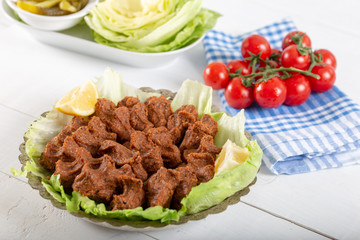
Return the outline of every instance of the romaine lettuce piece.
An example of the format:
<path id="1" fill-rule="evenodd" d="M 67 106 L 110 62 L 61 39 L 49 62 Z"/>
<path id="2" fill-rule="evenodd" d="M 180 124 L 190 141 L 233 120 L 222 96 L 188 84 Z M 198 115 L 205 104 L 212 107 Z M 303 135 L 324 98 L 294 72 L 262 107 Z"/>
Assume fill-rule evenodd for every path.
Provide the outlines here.
<path id="1" fill-rule="evenodd" d="M 202 83 L 194 81 L 187 79 L 189 80 L 185 80 L 177 93 L 171 104 L 173 111 L 175 111 L 183 105 L 187 104 L 191 104 L 195 106 L 199 112 L 200 118 L 204 114 L 210 114 L 212 105 L 212 88 L 204 85 Z"/>
<path id="2" fill-rule="evenodd" d="M 180 211 L 189 214 L 194 214 L 216 205 L 237 192 L 243 189 L 253 181 L 260 166 L 262 157 L 262 151 L 256 141 L 251 141 L 245 146 L 251 153 L 251 154 L 247 161 L 230 171 L 225 171 L 220 174 L 215 174 L 214 178 L 206 183 L 202 183 L 192 189 L 190 193 L 181 201 L 183 207 Z"/>
<path id="3" fill-rule="evenodd" d="M 28 139 L 26 143 L 26 151 L 30 158 L 39 158 L 42 152 L 44 152 L 47 143 L 62 130 L 65 125 L 72 119 L 72 116 L 64 114 L 55 109 L 53 109 L 47 113 L 45 117 L 42 117 L 38 120 L 32 123 L 28 131 L 24 136 Z"/>
<path id="4" fill-rule="evenodd" d="M 144 209 L 140 207 L 133 209 L 111 211 L 107 210 L 106 206 L 102 203 L 97 203 L 85 196 L 81 196 L 79 192 L 74 191 L 70 194 L 65 193 L 62 185 L 60 184 L 58 175 L 52 175 L 48 181 L 45 177 L 42 181 L 42 183 L 45 188 L 50 194 L 53 197 L 58 201 L 65 204 L 68 211 L 71 212 L 77 212 L 82 210 L 88 214 L 91 214 L 99 217 L 108 218 L 114 218 L 122 220 L 132 221 L 147 220 L 157 220 L 164 223 L 168 223 L 171 221 L 178 221 L 180 217 L 178 211 L 171 209 L 166 209 L 159 206 Z"/>
<path id="5" fill-rule="evenodd" d="M 112 101 L 116 104 L 122 99 L 126 96 L 134 96 L 134 97 L 138 96 L 140 101 L 145 101 L 148 97 L 153 96 L 158 96 L 161 94 L 155 93 L 148 93 L 141 90 L 130 85 L 123 83 L 122 77 L 120 73 L 116 72 L 110 68 L 107 68 L 102 76 L 98 78 L 93 79 L 94 82 L 98 89 L 99 98 L 105 98 Z"/>
<path id="6" fill-rule="evenodd" d="M 242 110 L 234 116 L 230 116 L 225 113 L 214 113 L 210 115 L 218 122 L 218 126 L 219 130 L 217 135 L 215 136 L 214 143 L 219 147 L 223 146 L 228 138 L 237 145 L 241 147 L 245 147 L 245 146 L 249 141 L 245 134 L 245 121 L 246 119 L 244 114 L 244 110 Z"/>

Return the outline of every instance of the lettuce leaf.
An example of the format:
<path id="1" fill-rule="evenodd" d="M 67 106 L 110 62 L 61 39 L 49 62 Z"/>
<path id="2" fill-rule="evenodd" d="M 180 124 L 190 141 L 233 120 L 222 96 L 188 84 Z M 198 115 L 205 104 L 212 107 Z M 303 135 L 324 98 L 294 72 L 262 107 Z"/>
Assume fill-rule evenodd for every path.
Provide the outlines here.
<path id="1" fill-rule="evenodd" d="M 98 78 L 93 79 L 94 84 L 97 86 L 98 90 L 99 98 L 105 98 L 112 101 L 116 104 L 122 99 L 126 96 L 134 96 L 134 97 L 138 96 L 140 101 L 145 101 L 148 97 L 161 95 L 157 93 L 148 93 L 141 90 L 130 85 L 126 84 L 123 82 L 121 74 L 112 70 L 111 68 L 107 68 L 102 76 Z"/>
<path id="2" fill-rule="evenodd" d="M 214 178 L 206 183 L 202 183 L 196 187 L 192 188 L 191 192 L 181 201 L 183 207 L 181 210 L 186 212 L 186 214 L 194 214 L 207 209 L 218 204 L 228 197 L 243 189 L 253 181 L 260 166 L 262 157 L 262 151 L 256 141 L 250 141 L 245 147 L 251 152 L 251 156 L 243 163 L 231 171 L 222 172 L 221 174 L 215 174 Z"/>
<path id="3" fill-rule="evenodd" d="M 26 151 L 29 157 L 33 159 L 39 158 L 42 152 L 44 152 L 47 143 L 62 130 L 65 125 L 72 119 L 72 116 L 64 114 L 55 109 L 53 109 L 47 113 L 45 117 L 43 116 L 38 120 L 32 123 L 27 132 L 24 136 L 28 139 L 26 143 Z"/>
<path id="4" fill-rule="evenodd" d="M 214 113 L 210 115 L 217 121 L 219 130 L 217 134 L 214 139 L 214 143 L 219 147 L 223 146 L 228 138 L 237 145 L 241 147 L 245 147 L 249 141 L 245 134 L 245 120 L 246 120 L 243 109 L 234 116 L 230 116 L 225 113 Z"/>
<path id="5" fill-rule="evenodd" d="M 175 111 L 183 105 L 188 104 L 192 104 L 196 107 L 201 117 L 204 114 L 210 114 L 212 105 L 212 91 L 211 87 L 205 86 L 199 82 L 193 81 L 188 79 L 184 81 L 181 87 L 174 98 L 171 104 L 173 111 Z"/>
<path id="6" fill-rule="evenodd" d="M 123 210 L 109 211 L 103 203 L 97 203 L 85 196 L 81 196 L 80 192 L 73 191 L 70 195 L 65 192 L 62 185 L 60 184 L 58 175 L 52 175 L 49 180 L 45 179 L 42 180 L 42 184 L 52 197 L 58 201 L 65 204 L 68 211 L 71 212 L 77 212 L 83 210 L 85 213 L 94 215 L 99 217 L 110 218 L 114 218 L 122 220 L 133 221 L 137 221 L 146 219 L 149 220 L 159 220 L 166 223 L 170 222 L 171 220 L 178 221 L 180 216 L 176 210 L 170 209 L 165 209 L 159 206 L 145 209 L 145 210 L 141 207 L 133 209 Z"/>
<path id="7" fill-rule="evenodd" d="M 262 152 L 256 141 L 247 141 L 244 132 L 244 125 L 245 119 L 242 111 L 234 117 L 227 116 L 225 113 L 211 113 L 211 114 L 218 123 L 219 129 L 216 142 L 221 147 L 225 139 L 233 140 L 237 145 L 248 148 L 251 153 L 250 157 L 243 163 L 231 170 L 225 171 L 215 175 L 213 179 L 208 182 L 200 184 L 192 189 L 189 195 L 182 200 L 183 208 L 178 211 L 171 209 L 166 209 L 159 206 L 145 209 L 139 208 L 126 210 L 108 211 L 104 204 L 96 202 L 86 197 L 75 191 L 70 194 L 66 194 L 60 183 L 58 176 L 52 175 L 48 180 L 49 172 L 42 167 L 38 162 L 41 154 L 44 150 L 47 142 L 53 137 L 57 135 L 63 127 L 72 118 L 55 110 L 51 110 L 47 115 L 32 123 L 26 135 L 28 139 L 26 143 L 26 151 L 31 159 L 25 165 L 23 173 L 19 171 L 13 170 L 14 174 L 22 176 L 29 172 L 42 178 L 42 183 L 46 190 L 58 201 L 65 204 L 68 212 L 76 212 L 80 211 L 103 218 L 113 218 L 130 221 L 135 220 L 156 220 L 165 223 L 172 221 L 178 221 L 182 216 L 199 212 L 218 204 L 226 198 L 249 185 L 255 177 L 261 163 Z M 212 90 L 198 82 L 188 80 L 183 83 L 179 91 L 172 104 L 172 108 L 177 108 L 184 104 L 193 104 L 197 106 L 202 114 L 210 113 L 212 98 Z M 128 94 L 135 95 L 140 94 L 144 100 L 148 94 L 123 83 L 120 75 L 108 68 L 102 77 L 96 79 L 96 84 L 99 88 L 99 93 L 100 97 L 107 97 L 115 102 Z"/>
<path id="8" fill-rule="evenodd" d="M 159 0 L 153 1 L 123 0 L 107 0 L 98 4 L 85 19 L 92 32 L 95 41 L 102 44 L 125 50 L 139 52 L 162 52 L 174 50 L 188 45 L 194 42 L 200 38 L 209 30 L 215 26 L 217 19 L 221 15 L 216 12 L 206 9 L 201 8 L 202 0 Z"/>

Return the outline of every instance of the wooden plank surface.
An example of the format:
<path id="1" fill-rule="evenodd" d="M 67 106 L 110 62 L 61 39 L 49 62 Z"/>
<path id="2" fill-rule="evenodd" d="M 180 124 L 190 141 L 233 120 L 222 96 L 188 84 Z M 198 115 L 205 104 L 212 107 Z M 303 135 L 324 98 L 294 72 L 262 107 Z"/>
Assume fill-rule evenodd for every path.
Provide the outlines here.
<path id="1" fill-rule="evenodd" d="M 0 211 L 0 231 L 2 234 L 1 239 L 103 239 L 199 239 L 233 239 L 239 237 L 246 239 L 253 238 L 259 239 L 265 237 L 263 232 L 258 229 L 265 225 L 268 230 L 265 238 L 288 239 L 292 236 L 301 236 L 308 239 L 325 239 L 325 237 L 316 233 L 307 230 L 280 218 L 265 213 L 245 204 L 240 203 L 229 207 L 225 212 L 218 214 L 209 216 L 205 219 L 198 221 L 189 222 L 181 226 L 177 226 L 168 230 L 144 232 L 129 232 L 106 228 L 90 223 L 78 218 L 63 210 L 57 209 L 47 200 L 40 197 L 38 191 L 32 189 L 27 183 L 4 174 L 0 172 L 0 189 L 8 194 L 2 197 Z"/>

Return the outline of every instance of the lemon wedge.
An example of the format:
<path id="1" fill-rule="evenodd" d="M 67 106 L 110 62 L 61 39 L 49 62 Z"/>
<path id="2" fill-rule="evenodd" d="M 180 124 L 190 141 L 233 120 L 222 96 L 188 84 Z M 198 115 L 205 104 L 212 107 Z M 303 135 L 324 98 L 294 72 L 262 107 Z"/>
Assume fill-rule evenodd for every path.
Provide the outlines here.
<path id="1" fill-rule="evenodd" d="M 88 116 L 95 112 L 95 105 L 97 101 L 98 95 L 98 91 L 96 85 L 91 81 L 89 81 L 84 84 L 73 89 L 62 98 L 55 104 L 55 108 L 61 112 L 66 114 L 78 116 Z"/>
<path id="2" fill-rule="evenodd" d="M 217 158 L 215 161 L 215 173 L 219 174 L 220 173 L 224 171 L 231 170 L 244 163 L 251 154 L 249 150 L 247 148 L 243 148 L 239 146 L 238 146 L 230 140 L 228 139 L 224 145 L 223 145 L 222 149 Z"/>

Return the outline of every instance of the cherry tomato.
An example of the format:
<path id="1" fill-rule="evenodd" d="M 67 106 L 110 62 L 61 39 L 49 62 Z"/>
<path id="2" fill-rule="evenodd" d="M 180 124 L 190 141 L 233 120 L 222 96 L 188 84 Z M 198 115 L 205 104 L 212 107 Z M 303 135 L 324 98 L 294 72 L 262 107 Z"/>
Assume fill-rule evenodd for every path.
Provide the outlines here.
<path id="1" fill-rule="evenodd" d="M 237 109 L 241 109 L 249 107 L 254 101 L 253 89 L 250 87 L 246 87 L 243 85 L 241 77 L 234 77 L 230 82 L 225 89 L 225 93 L 224 93 L 227 103 L 232 107 Z"/>
<path id="2" fill-rule="evenodd" d="M 265 82 L 261 82 L 255 85 L 254 92 L 254 96 L 255 100 L 261 107 L 268 108 L 276 108 L 283 104 L 286 98 L 287 92 L 286 84 L 280 78 L 275 76 Z"/>
<path id="3" fill-rule="evenodd" d="M 296 36 L 294 37 L 300 40 L 300 35 L 303 35 L 302 40 L 302 46 L 306 47 L 310 47 L 311 49 L 311 40 L 308 35 L 303 33 L 304 32 L 298 31 L 293 31 L 289 33 L 288 33 L 284 38 L 282 42 L 282 48 L 283 50 L 287 48 L 288 46 L 293 45 L 297 45 L 291 38 L 291 36 Z"/>
<path id="4" fill-rule="evenodd" d="M 319 93 L 327 91 L 332 88 L 335 82 L 336 78 L 336 76 L 335 71 L 333 67 L 329 65 L 325 65 L 323 66 L 315 66 L 312 70 L 311 72 L 320 76 L 320 79 L 318 79 L 308 76 L 307 77 L 310 82 L 311 86 L 311 90 Z"/>
<path id="5" fill-rule="evenodd" d="M 203 78 L 206 85 L 210 86 L 215 90 L 225 88 L 229 81 L 229 76 L 227 68 L 225 64 L 220 62 L 213 62 L 206 66 L 206 67 L 203 72 Z"/>
<path id="6" fill-rule="evenodd" d="M 255 73 L 258 73 L 264 71 L 262 69 L 258 68 L 255 70 Z M 255 81 L 260 79 L 261 78 L 263 77 L 261 76 L 256 76 L 255 79 Z"/>
<path id="7" fill-rule="evenodd" d="M 322 56 L 323 61 L 320 63 L 324 64 L 331 65 L 336 71 L 337 63 L 335 56 L 328 50 L 326 49 L 319 49 L 314 52 L 314 53 L 317 57 L 320 53 Z"/>
<path id="8" fill-rule="evenodd" d="M 293 67 L 302 70 L 307 70 L 309 67 L 311 62 L 310 55 L 310 54 L 305 55 L 301 55 L 299 51 L 298 50 L 296 45 L 290 45 L 282 52 L 281 59 L 281 64 L 282 66 L 287 68 L 289 67 Z"/>
<path id="9" fill-rule="evenodd" d="M 241 73 L 243 76 L 248 75 L 252 73 L 252 67 L 250 66 L 248 61 L 240 60 L 231 60 L 227 65 L 227 66 L 229 69 L 230 73 L 235 73 L 238 69 L 242 68 Z"/>
<path id="10" fill-rule="evenodd" d="M 244 58 L 247 58 L 251 56 L 250 53 L 257 55 L 261 52 L 260 58 L 264 60 L 265 60 L 269 57 L 270 57 L 271 52 L 271 48 L 269 43 L 264 37 L 260 35 L 255 34 L 253 35 L 248 36 L 250 37 L 245 38 L 242 44 L 241 49 L 241 53 Z"/>
<path id="11" fill-rule="evenodd" d="M 271 53 L 270 57 L 271 59 L 276 61 L 279 62 L 280 62 L 280 59 L 282 51 L 278 49 L 271 49 Z"/>
<path id="12" fill-rule="evenodd" d="M 269 60 L 268 63 L 272 68 L 278 68 L 280 67 L 280 63 L 277 62 L 273 60 Z M 263 67 L 262 68 L 266 67 L 267 63 L 266 65 L 266 62 L 261 61 L 259 65 L 259 67 Z"/>
<path id="13" fill-rule="evenodd" d="M 293 76 L 285 80 L 285 82 L 287 89 L 287 95 L 284 104 L 290 106 L 295 106 L 299 105 L 303 103 L 307 100 L 310 95 L 311 91 L 311 88 L 309 80 L 303 75 L 301 74 L 297 74 L 299 75 Z"/>

